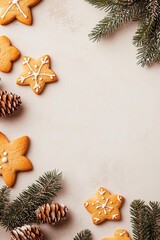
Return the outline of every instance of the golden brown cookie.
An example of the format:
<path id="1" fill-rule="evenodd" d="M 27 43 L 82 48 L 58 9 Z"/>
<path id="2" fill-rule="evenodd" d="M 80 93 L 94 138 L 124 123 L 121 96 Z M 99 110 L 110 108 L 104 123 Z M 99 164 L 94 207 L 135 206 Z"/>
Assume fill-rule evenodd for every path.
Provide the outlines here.
<path id="1" fill-rule="evenodd" d="M 26 136 L 19 138 L 11 142 L 8 140 L 4 134 L 0 132 L 0 175 L 2 175 L 3 179 L 8 187 L 12 187 L 14 184 L 16 180 L 16 176 L 17 172 L 23 171 L 27 171 L 32 169 L 32 165 L 30 161 L 27 157 L 24 156 L 29 146 L 29 138 Z"/>
<path id="2" fill-rule="evenodd" d="M 32 16 L 30 8 L 37 4 L 41 0 L 0 0 L 0 23 L 1 25 L 5 25 L 9 23 L 15 19 L 19 20 L 18 21 L 27 25 L 31 25 L 32 23 Z"/>
<path id="3" fill-rule="evenodd" d="M 55 73 L 55 72 L 50 69 L 50 57 L 47 55 L 46 55 L 36 60 L 32 59 L 34 58 L 26 57 L 28 56 L 23 57 L 23 64 L 24 72 L 19 76 L 17 80 L 17 84 L 22 86 L 29 85 L 30 85 L 34 93 L 35 93 L 38 95 L 42 92 L 44 88 L 46 83 L 52 83 L 57 81 L 58 79 Z"/>
<path id="4" fill-rule="evenodd" d="M 124 202 L 124 197 L 123 197 L 119 195 L 112 195 L 108 190 L 103 187 L 100 187 L 96 194 L 97 195 L 93 198 L 88 199 L 84 204 L 84 206 L 88 212 L 92 214 L 92 219 L 93 223 L 97 225 L 107 220 L 117 221 L 121 219 L 121 215 L 119 209 L 123 204 Z"/>
<path id="5" fill-rule="evenodd" d="M 0 71 L 3 72 L 7 73 L 11 71 L 14 60 L 15 61 L 20 57 L 20 53 L 18 49 L 16 47 L 12 46 L 10 40 L 5 36 L 0 36 Z"/>
<path id="6" fill-rule="evenodd" d="M 117 230 L 114 234 L 114 237 L 110 238 L 105 238 L 101 240 L 131 240 L 131 237 L 130 239 L 129 235 L 127 231 L 123 229 L 121 229 Z"/>

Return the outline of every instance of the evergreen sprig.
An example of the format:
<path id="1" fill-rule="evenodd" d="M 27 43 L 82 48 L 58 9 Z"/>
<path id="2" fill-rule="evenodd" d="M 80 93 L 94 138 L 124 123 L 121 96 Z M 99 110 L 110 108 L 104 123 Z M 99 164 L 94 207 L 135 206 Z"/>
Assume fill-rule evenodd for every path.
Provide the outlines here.
<path id="1" fill-rule="evenodd" d="M 11 230 L 18 226 L 20 227 L 26 224 L 32 223 L 36 223 L 37 221 L 35 213 L 35 211 L 38 207 L 51 200 L 57 195 L 57 193 L 61 188 L 61 184 L 62 174 L 57 171 L 58 170 L 54 170 L 44 174 L 43 176 L 39 177 L 39 179 L 20 194 L 12 203 L 8 204 L 7 208 L 3 214 L 1 221 L 2 226 L 6 228 L 7 230 Z"/>
<path id="2" fill-rule="evenodd" d="M 138 60 L 138 64 L 143 66 L 152 64 L 156 62 L 160 63 L 160 0 L 86 0 L 91 4 L 98 8 L 105 10 L 107 14 L 105 18 L 101 20 L 91 32 L 89 35 L 90 39 L 94 41 L 97 41 L 104 37 L 109 37 L 113 33 L 119 28 L 125 24 L 132 21 L 138 21 L 138 27 L 134 37 L 133 38 L 133 44 L 138 47 L 138 52 L 137 56 Z"/>
<path id="3" fill-rule="evenodd" d="M 74 238 L 73 240 L 92 240 L 92 235 L 90 231 L 91 230 L 85 229 L 87 230 L 83 230 L 79 233 L 77 233 L 77 234 Z"/>
<path id="4" fill-rule="evenodd" d="M 7 187 L 5 186 L 1 188 L 0 191 L 0 223 L 1 221 L 1 220 L 4 215 L 5 210 L 8 206 L 10 199 L 9 200 L 10 196 L 10 189 Z"/>
<path id="5" fill-rule="evenodd" d="M 149 205 L 146 205 L 144 201 L 138 200 L 136 200 L 132 202 L 130 211 L 131 215 L 131 220 L 133 232 L 133 239 L 136 240 L 160 240 L 160 203 L 156 202 L 150 202 Z"/>

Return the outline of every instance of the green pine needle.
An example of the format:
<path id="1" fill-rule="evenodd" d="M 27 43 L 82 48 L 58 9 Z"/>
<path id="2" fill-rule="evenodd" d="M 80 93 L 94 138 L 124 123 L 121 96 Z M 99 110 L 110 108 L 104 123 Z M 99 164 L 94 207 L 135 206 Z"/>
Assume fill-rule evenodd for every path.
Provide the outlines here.
<path id="1" fill-rule="evenodd" d="M 90 231 L 91 230 L 85 229 L 87 230 L 83 230 L 74 237 L 74 240 L 92 240 L 92 235 Z"/>
<path id="2" fill-rule="evenodd" d="M 107 38 L 117 30 L 125 24 L 132 21 L 138 21 L 138 27 L 136 32 L 133 38 L 133 44 L 138 47 L 138 52 L 137 56 L 138 62 L 141 66 L 150 65 L 156 62 L 160 63 L 160 0 L 85 0 L 96 7 L 104 10 L 107 14 L 93 29 L 89 35 L 89 38 L 94 41 L 98 41 L 102 38 Z"/>
<path id="3" fill-rule="evenodd" d="M 10 195 L 10 189 L 7 187 L 5 186 L 1 188 L 0 191 L 0 223 L 2 218 L 2 217 L 4 214 L 5 209 L 8 207 Z"/>
<path id="4" fill-rule="evenodd" d="M 155 240 L 155 239 L 159 240 L 160 238 L 160 203 L 156 202 L 150 202 L 149 204 L 149 208 L 148 212 L 149 211 L 150 221 L 151 225 L 150 223 L 150 240 Z"/>
<path id="5" fill-rule="evenodd" d="M 136 200 L 132 202 L 130 211 L 131 215 L 131 220 L 133 232 L 133 239 L 136 240 L 160 240 L 160 203 L 156 202 L 150 202 L 149 206 L 148 204 L 147 206 L 144 201 L 138 200 Z"/>
<path id="6" fill-rule="evenodd" d="M 9 204 L 3 215 L 3 217 L 1 221 L 2 226 L 6 228 L 7 230 L 11 230 L 18 226 L 23 226 L 24 224 L 28 224 L 33 222 L 37 222 L 37 220 L 35 214 L 35 210 L 40 206 L 56 197 L 57 193 L 61 188 L 61 184 L 62 174 L 57 171 L 58 170 L 54 170 L 44 174 L 43 176 L 39 177 L 39 179 L 20 194 L 13 202 Z"/>

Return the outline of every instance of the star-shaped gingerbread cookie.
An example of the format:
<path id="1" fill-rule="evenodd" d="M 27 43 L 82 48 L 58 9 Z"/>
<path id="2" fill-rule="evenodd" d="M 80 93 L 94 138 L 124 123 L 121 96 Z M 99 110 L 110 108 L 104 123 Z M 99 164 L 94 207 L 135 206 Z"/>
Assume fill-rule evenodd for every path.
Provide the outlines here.
<path id="1" fill-rule="evenodd" d="M 9 23 L 15 19 L 19 20 L 18 21 L 27 25 L 31 25 L 32 23 L 32 16 L 30 8 L 37 4 L 41 0 L 0 0 L 0 23 L 1 25 L 5 25 Z"/>
<path id="2" fill-rule="evenodd" d="M 123 229 L 121 229 L 117 230 L 114 234 L 114 237 L 110 238 L 105 238 L 101 240 L 131 240 L 131 237 L 130 239 L 129 235 L 127 231 Z"/>
<path id="3" fill-rule="evenodd" d="M 49 55 L 45 55 L 37 60 L 32 59 L 34 58 L 27 57 L 23 57 L 23 64 L 24 72 L 19 76 L 17 80 L 17 84 L 22 86 L 26 85 L 30 85 L 34 93 L 35 93 L 38 95 L 42 92 L 45 86 L 45 84 L 50 83 L 56 82 L 58 79 L 55 73 L 55 72 L 50 69 L 50 59 Z"/>
<path id="4" fill-rule="evenodd" d="M 20 53 L 18 49 L 16 47 L 12 46 L 10 40 L 5 36 L 0 36 L 0 71 L 3 72 L 7 73 L 11 71 L 14 60 L 15 61 L 20 57 Z"/>
<path id="5" fill-rule="evenodd" d="M 96 194 L 97 195 L 93 198 L 88 199 L 84 204 L 84 206 L 88 212 L 92 214 L 92 219 L 93 223 L 97 225 L 100 224 L 106 220 L 108 220 L 117 221 L 121 219 L 121 215 L 119 209 L 123 204 L 124 202 L 124 197 L 120 195 L 112 195 L 108 190 L 103 187 L 100 187 Z"/>
<path id="6" fill-rule="evenodd" d="M 0 175 L 2 175 L 3 179 L 8 187 L 12 187 L 14 184 L 16 180 L 16 176 L 17 172 L 23 171 L 27 171 L 32 169 L 32 165 L 30 161 L 25 155 L 26 152 L 29 146 L 29 138 L 26 136 L 22 137 L 10 142 L 4 134 L 0 132 Z"/>

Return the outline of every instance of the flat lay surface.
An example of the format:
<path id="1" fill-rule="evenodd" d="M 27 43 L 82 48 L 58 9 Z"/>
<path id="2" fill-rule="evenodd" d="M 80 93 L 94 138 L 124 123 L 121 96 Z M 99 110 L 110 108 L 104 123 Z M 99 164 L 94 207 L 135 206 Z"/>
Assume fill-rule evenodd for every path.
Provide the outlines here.
<path id="1" fill-rule="evenodd" d="M 112 237 L 115 231 L 120 228 L 125 229 L 131 234 L 129 207 L 132 200 L 141 198 L 146 201 L 160 201 L 159 185 L 160 177 L 159 173 L 160 163 L 160 65 L 156 64 L 150 68 L 142 68 L 136 64 L 136 49 L 132 44 L 132 36 L 136 29 L 136 24 L 129 24 L 107 40 L 102 40 L 98 43 L 92 43 L 88 38 L 88 34 L 95 25 L 105 14 L 101 12 L 82 0 L 44 0 L 32 9 L 33 19 L 33 26 L 28 26 L 16 21 L 4 26 L 0 26 L 1 35 L 6 35 L 22 54 L 21 58 L 14 63 L 11 73 L 1 73 L 1 88 L 18 94 L 22 97 L 23 108 L 13 116 L 0 119 L 0 130 L 11 140 L 27 135 L 30 139 L 30 145 L 27 155 L 33 165 L 33 170 L 28 172 L 22 172 L 17 175 L 17 180 L 11 192 L 12 200 L 24 189 L 46 171 L 56 168 L 63 172 L 63 188 L 55 200 L 68 206 L 69 210 L 68 220 L 56 226 L 42 226 L 42 229 L 48 228 L 46 239 L 70 240 L 82 229 L 89 228 L 92 232 L 95 240 L 107 237 Z M 51 68 L 56 74 L 59 80 L 55 83 L 46 84 L 43 93 L 39 96 L 35 94 L 29 86 L 19 86 L 15 84 L 22 71 L 22 55 L 37 59 L 47 54 L 51 57 Z M 86 200 L 95 196 L 96 191 L 102 186 L 111 192 L 125 197 L 125 202 L 121 209 L 122 221 L 107 221 L 100 225 L 93 225 L 91 216 L 86 210 L 83 205 Z M 5 240 L 9 239 L 9 234 L 0 228 L 1 239 Z M 0 186 L 4 186 L 4 180 L 0 177 Z"/>

